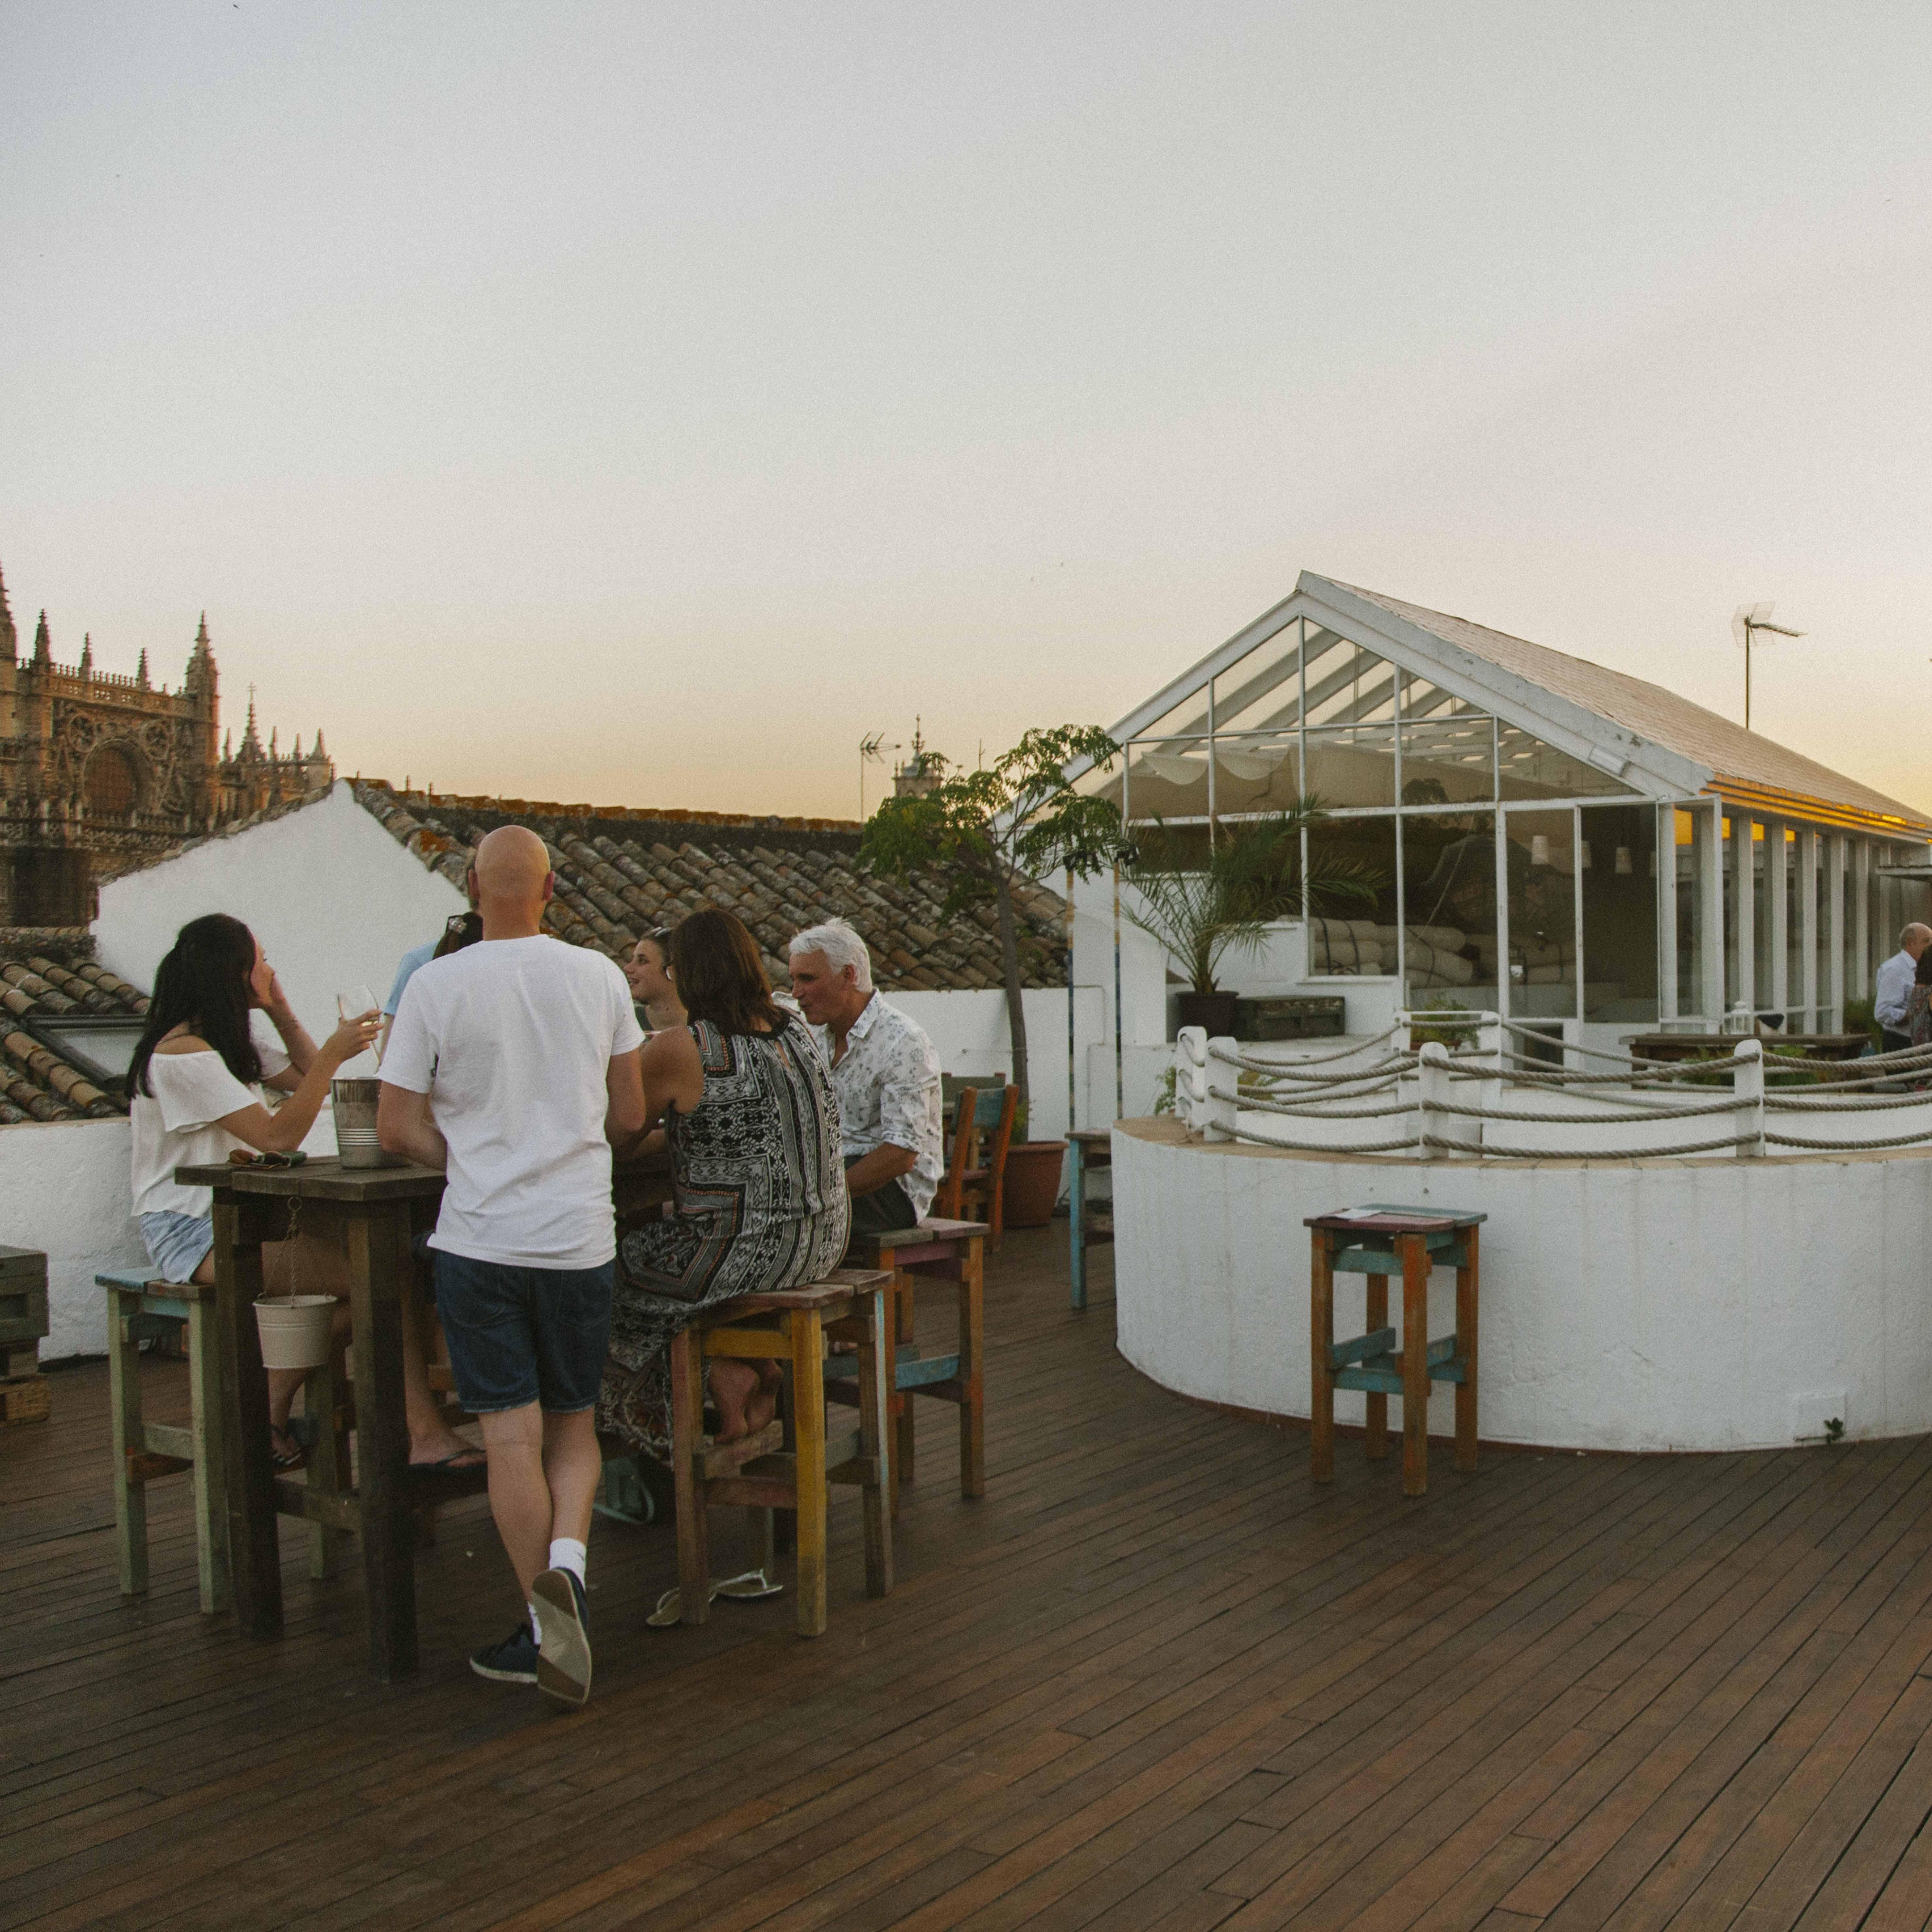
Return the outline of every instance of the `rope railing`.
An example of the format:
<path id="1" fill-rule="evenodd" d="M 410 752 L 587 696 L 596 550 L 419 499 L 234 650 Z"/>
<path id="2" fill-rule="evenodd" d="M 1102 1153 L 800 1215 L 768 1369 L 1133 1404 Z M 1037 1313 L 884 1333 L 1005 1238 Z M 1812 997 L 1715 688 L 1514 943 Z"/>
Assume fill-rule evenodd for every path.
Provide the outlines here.
<path id="1" fill-rule="evenodd" d="M 1339 1109 L 1326 1106 L 1318 1112 L 1312 1108 L 1298 1107 L 1232 1092 L 1211 1084 L 1208 1090 L 1211 1098 L 1233 1102 L 1240 1111 L 1259 1111 L 1300 1118 L 1324 1120 L 1381 1118 L 1416 1112 L 1420 1101 L 1411 1100 L 1384 1107 L 1354 1109 Z"/>

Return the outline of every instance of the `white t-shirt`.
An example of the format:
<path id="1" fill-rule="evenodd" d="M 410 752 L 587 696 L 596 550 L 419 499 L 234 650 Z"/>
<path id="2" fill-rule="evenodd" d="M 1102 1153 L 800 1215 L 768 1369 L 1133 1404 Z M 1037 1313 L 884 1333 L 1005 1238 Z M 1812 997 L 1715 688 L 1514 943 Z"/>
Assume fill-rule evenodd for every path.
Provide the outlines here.
<path id="1" fill-rule="evenodd" d="M 135 1094 L 130 1103 L 134 1214 L 170 1210 L 202 1219 L 212 1214 L 212 1190 L 183 1186 L 172 1180 L 174 1169 L 179 1166 L 226 1163 L 232 1150 L 247 1145 L 218 1124 L 223 1118 L 254 1104 L 265 1104 L 262 1090 L 236 1079 L 218 1054 L 211 1050 L 188 1054 L 153 1053 L 147 1075 L 152 1094 Z M 250 1021 L 265 1079 L 278 1075 L 291 1064 L 282 1046 L 266 1038 Z"/>
<path id="2" fill-rule="evenodd" d="M 448 1144 L 448 1183 L 431 1246 L 466 1258 L 515 1266 L 572 1270 L 601 1266 L 615 1256 L 610 1148 L 604 1136 L 609 1062 L 643 1044 L 628 985 L 616 964 L 596 952 L 541 935 L 479 943 L 424 964 L 411 977 L 398 1011 L 380 1076 L 386 1083 L 430 1096 L 435 1123 Z"/>

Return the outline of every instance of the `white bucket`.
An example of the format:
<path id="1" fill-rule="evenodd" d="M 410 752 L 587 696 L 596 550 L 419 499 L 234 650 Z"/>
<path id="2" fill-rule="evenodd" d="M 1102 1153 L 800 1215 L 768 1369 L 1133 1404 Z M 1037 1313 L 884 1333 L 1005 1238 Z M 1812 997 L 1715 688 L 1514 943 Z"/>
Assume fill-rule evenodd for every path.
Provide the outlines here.
<path id="1" fill-rule="evenodd" d="M 337 1301 L 332 1296 L 299 1295 L 260 1298 L 254 1304 L 264 1367 L 271 1370 L 307 1370 L 320 1366 L 329 1359 Z"/>
<path id="2" fill-rule="evenodd" d="M 375 1078 L 337 1079 L 331 1084 L 335 1132 L 340 1166 L 345 1168 L 364 1169 L 402 1166 L 401 1158 L 382 1150 L 377 1136 L 376 1115 L 381 1083 Z"/>

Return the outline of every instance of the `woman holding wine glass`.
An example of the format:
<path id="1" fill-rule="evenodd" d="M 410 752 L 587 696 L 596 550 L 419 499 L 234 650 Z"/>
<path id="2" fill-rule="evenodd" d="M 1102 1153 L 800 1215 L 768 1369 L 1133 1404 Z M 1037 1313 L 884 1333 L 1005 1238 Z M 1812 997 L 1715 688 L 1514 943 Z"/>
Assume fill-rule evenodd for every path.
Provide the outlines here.
<path id="1" fill-rule="evenodd" d="M 338 997 L 340 1007 L 364 1002 L 318 1047 L 298 1022 L 256 937 L 242 921 L 216 913 L 189 922 L 158 968 L 147 1022 L 129 1066 L 134 1214 L 156 1274 L 168 1282 L 213 1282 L 212 1190 L 182 1186 L 173 1177 L 180 1166 L 226 1163 L 234 1150 L 292 1154 L 312 1129 L 337 1071 L 374 1042 L 380 1016 L 364 988 Z M 404 1321 L 404 1379 L 412 1462 L 460 1466 L 482 1458 L 448 1428 L 429 1391 L 415 1322 Z M 347 1258 L 334 1239 L 305 1234 L 262 1247 L 267 1292 L 346 1294 Z M 268 1370 L 272 1456 L 278 1468 L 291 1468 L 302 1459 L 287 1424 L 302 1370 Z M 286 1096 L 272 1112 L 265 1102 L 268 1088 Z M 256 1013 L 265 1017 L 277 1039 L 255 1025 Z"/>

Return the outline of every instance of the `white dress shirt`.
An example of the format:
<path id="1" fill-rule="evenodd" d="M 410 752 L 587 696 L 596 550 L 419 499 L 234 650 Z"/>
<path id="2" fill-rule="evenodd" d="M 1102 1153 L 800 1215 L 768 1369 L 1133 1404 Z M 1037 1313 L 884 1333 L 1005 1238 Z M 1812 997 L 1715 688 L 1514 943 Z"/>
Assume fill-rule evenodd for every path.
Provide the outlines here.
<path id="1" fill-rule="evenodd" d="M 1874 1016 L 1881 1028 L 1897 1033 L 1907 1031 L 1910 995 L 1916 975 L 1916 962 L 1908 952 L 1902 950 L 1882 963 L 1876 970 L 1874 987 Z"/>
<path id="2" fill-rule="evenodd" d="M 941 1174 L 943 1139 L 939 1064 L 929 1038 L 922 1027 L 874 993 L 847 1034 L 844 1057 L 833 1063 L 834 1041 L 829 1026 L 811 1029 L 830 1068 L 839 1104 L 842 1155 L 848 1162 L 890 1143 L 915 1155 L 913 1169 L 895 1178 L 921 1218 L 931 1206 Z"/>

